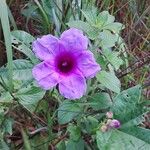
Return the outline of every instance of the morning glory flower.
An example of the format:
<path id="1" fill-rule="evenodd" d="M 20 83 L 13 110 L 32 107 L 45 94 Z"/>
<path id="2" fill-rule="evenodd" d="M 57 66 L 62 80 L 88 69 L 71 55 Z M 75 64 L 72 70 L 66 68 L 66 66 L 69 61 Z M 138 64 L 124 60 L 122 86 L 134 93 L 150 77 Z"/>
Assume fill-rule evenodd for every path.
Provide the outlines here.
<path id="1" fill-rule="evenodd" d="M 114 119 L 110 122 L 109 127 L 112 128 L 119 128 L 121 124 L 120 123 L 118 120 Z"/>
<path id="2" fill-rule="evenodd" d="M 96 62 L 94 58 L 93 53 L 88 50 L 87 51 L 88 45 L 88 39 L 87 37 L 83 35 L 83 32 L 79 30 L 74 28 L 70 28 L 70 29 L 63 32 L 59 38 L 49 34 L 45 35 L 33 42 L 33 50 L 35 54 L 42 62 L 38 64 L 33 68 L 32 73 L 37 82 L 40 87 L 46 90 L 48 90 L 58 85 L 58 87 L 60 94 L 69 99 L 78 99 L 82 97 L 86 92 L 86 79 L 93 78 L 100 69 L 100 67 Z"/>

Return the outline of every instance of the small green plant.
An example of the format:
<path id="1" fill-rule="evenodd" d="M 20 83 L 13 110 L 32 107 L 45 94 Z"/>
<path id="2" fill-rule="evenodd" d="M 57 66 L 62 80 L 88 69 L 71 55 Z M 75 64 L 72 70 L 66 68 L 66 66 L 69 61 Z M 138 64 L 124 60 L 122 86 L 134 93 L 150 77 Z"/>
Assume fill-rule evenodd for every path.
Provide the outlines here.
<path id="1" fill-rule="evenodd" d="M 124 25 L 116 21 L 114 16 L 107 11 L 99 11 L 98 7 L 94 6 L 94 2 L 89 0 L 84 1 L 76 0 L 72 1 L 68 0 L 63 1 L 55 0 L 57 1 L 41 0 L 29 1 L 21 12 L 26 18 L 25 31 L 21 30 L 10 30 L 8 19 L 8 8 L 4 0 L 0 4 L 0 13 L 1 21 L 7 53 L 7 64 L 3 65 L 0 69 L 0 149 L 5 150 L 22 148 L 27 150 L 36 149 L 78 150 L 94 150 L 92 149 L 107 150 L 129 149 L 132 150 L 150 150 L 150 130 L 144 127 L 145 117 L 149 111 L 149 103 L 143 94 L 143 86 L 139 84 L 126 89 L 122 84 L 125 81 L 118 78 L 118 73 L 123 68 L 129 67 L 129 62 L 128 55 L 126 51 L 127 46 L 121 35 L 122 30 L 126 28 Z M 74 67 L 74 61 L 77 62 L 75 69 L 79 68 L 82 62 L 82 70 L 80 67 L 80 72 L 71 71 L 79 76 L 75 82 L 70 82 L 74 79 L 69 80 L 70 74 L 67 72 L 70 68 L 66 70 L 66 63 Z M 35 37 L 31 35 L 29 25 L 30 21 L 36 21 L 33 25 L 36 29 L 41 30 Z M 53 72 L 52 63 L 53 58 L 58 69 Z M 19 138 L 19 143 L 12 142 L 15 137 Z M 58 73 L 60 81 L 54 76 L 53 73 Z M 67 52 L 71 50 L 75 53 L 72 54 Z M 38 67 L 41 64 L 48 67 Z M 83 93 L 83 83 L 86 89 Z M 47 68 L 51 73 L 47 74 Z M 79 50 L 86 50 L 79 53 Z M 48 80 L 41 80 L 46 77 Z M 106 4 L 111 4 L 107 0 Z M 55 85 L 52 88 L 51 84 Z M 35 66 L 37 70 L 34 70 Z M 42 36 L 44 34 L 48 35 Z"/>

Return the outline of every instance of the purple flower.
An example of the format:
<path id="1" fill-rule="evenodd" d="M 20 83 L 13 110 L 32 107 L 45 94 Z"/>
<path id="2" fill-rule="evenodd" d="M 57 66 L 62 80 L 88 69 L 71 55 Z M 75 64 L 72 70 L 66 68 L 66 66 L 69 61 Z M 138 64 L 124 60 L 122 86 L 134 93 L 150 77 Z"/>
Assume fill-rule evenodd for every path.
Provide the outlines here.
<path id="1" fill-rule="evenodd" d="M 41 38 L 39 38 L 35 41 L 33 43 L 33 50 L 36 56 L 43 61 L 39 64 L 34 67 L 32 71 L 33 75 L 40 87 L 41 87 L 46 90 L 50 89 L 58 85 L 59 89 L 59 91 L 65 98 L 72 99 L 76 99 L 80 98 L 85 94 L 86 90 L 86 78 L 91 78 L 95 76 L 98 71 L 100 71 L 100 67 L 96 62 L 93 55 L 90 51 L 87 50 L 88 45 L 88 41 L 87 37 L 83 35 L 83 32 L 77 29 L 73 28 L 70 29 L 65 31 L 64 31 L 59 39 L 49 34 L 50 35 L 45 35 Z"/>
<path id="2" fill-rule="evenodd" d="M 119 128 L 120 126 L 120 122 L 118 120 L 114 119 L 109 123 L 109 127 L 112 128 Z"/>

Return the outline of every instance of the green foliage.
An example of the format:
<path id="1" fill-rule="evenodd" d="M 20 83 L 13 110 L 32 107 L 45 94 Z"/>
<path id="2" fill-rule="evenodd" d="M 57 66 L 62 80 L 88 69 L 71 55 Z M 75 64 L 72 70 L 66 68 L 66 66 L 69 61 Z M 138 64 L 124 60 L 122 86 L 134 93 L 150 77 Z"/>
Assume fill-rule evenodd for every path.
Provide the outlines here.
<path id="1" fill-rule="evenodd" d="M 71 125 L 67 127 L 69 128 L 67 129 L 69 133 L 70 131 L 70 139 L 73 141 L 78 141 L 79 140 L 81 136 L 81 132 L 80 127 Z"/>
<path id="2" fill-rule="evenodd" d="M 71 21 L 66 24 L 70 27 L 74 27 L 82 30 L 93 40 L 97 39 L 98 37 L 102 39 L 100 46 L 103 47 L 107 46 L 108 43 L 109 45 L 108 46 L 112 47 L 117 42 L 117 38 L 119 33 L 124 27 L 121 23 L 115 22 L 113 21 L 115 20 L 114 16 L 110 15 L 109 12 L 105 11 L 102 12 L 98 14 L 98 12 L 96 8 L 92 8 L 91 10 L 82 11 L 83 14 L 86 19 L 87 22 L 84 22 L 79 20 L 75 21 Z M 113 34 L 110 33 L 113 32 Z M 111 43 L 110 45 L 109 42 Z M 112 32 L 109 32 L 110 31 Z"/>
<path id="3" fill-rule="evenodd" d="M 23 59 L 13 60 L 13 80 L 15 81 L 14 84 L 14 89 L 16 90 L 13 94 L 16 99 L 20 99 L 19 100 L 18 102 L 24 106 L 27 109 L 31 111 L 35 111 L 34 110 L 39 100 L 41 100 L 45 94 L 45 91 L 40 88 L 35 86 L 32 82 L 33 81 L 32 72 L 33 65 L 30 61 Z M 0 102 L 12 102 L 13 98 L 7 91 L 7 93 L 4 91 L 0 98 L 1 98 Z M 6 81 L 6 87 L 8 82 L 7 75 L 8 73 L 6 68 L 2 67 L 4 68 L 0 68 L 0 74 L 2 78 Z"/>
<path id="4" fill-rule="evenodd" d="M 99 41 L 98 46 L 102 47 L 103 48 L 107 48 L 114 47 L 118 39 L 118 35 L 114 34 L 113 34 L 109 31 L 107 30 L 103 30 L 105 31 L 100 32 L 98 37 L 100 42 Z"/>
<path id="5" fill-rule="evenodd" d="M 24 146 L 25 150 L 32 150 L 28 137 L 24 131 L 22 131 L 22 134 L 24 142 Z"/>
<path id="6" fill-rule="evenodd" d="M 143 114 L 147 112 L 146 111 L 140 101 L 141 95 L 141 86 L 137 85 L 138 86 L 133 87 L 121 92 L 121 93 L 116 96 L 113 100 L 113 105 L 111 106 L 111 110 L 114 114 L 114 118 L 120 121 L 121 123 L 121 128 L 118 130 L 110 130 L 106 132 L 97 131 L 96 135 L 97 145 L 99 149 L 108 149 L 112 150 L 121 148 L 122 149 L 139 149 L 148 150 L 150 146 L 149 143 L 149 139 L 145 138 L 149 135 L 149 130 L 139 127 L 136 126 L 140 124 L 144 121 L 143 119 Z"/>
<path id="7" fill-rule="evenodd" d="M 13 63 L 13 80 L 22 80 L 20 81 L 27 80 L 31 80 L 32 78 L 32 73 L 31 71 L 33 67 L 33 65 L 30 61 L 23 59 L 17 59 L 19 60 L 14 60 Z M 3 67 L 4 68 L 0 68 L 0 75 L 2 76 L 6 76 L 8 74 L 7 69 Z"/>
<path id="8" fill-rule="evenodd" d="M 149 144 L 133 136 L 122 132 L 117 130 L 115 130 L 105 133 L 103 133 L 99 131 L 97 131 L 97 135 L 96 140 L 97 138 L 97 144 L 99 149 L 105 149 L 114 150 L 122 148 L 120 149 L 124 150 L 128 149 L 132 150 L 136 150 L 139 149 L 144 150 L 148 150 L 150 146 Z"/>
<path id="9" fill-rule="evenodd" d="M 78 142 L 75 142 L 71 140 L 68 141 L 66 148 L 66 150 L 71 150 L 69 149 L 74 150 L 84 150 L 84 143 L 83 139 L 79 139 L 81 140 L 78 140 Z"/>
<path id="10" fill-rule="evenodd" d="M 126 52 L 126 45 L 124 41 L 120 36 L 120 32 L 124 29 L 124 25 L 115 21 L 115 17 L 111 15 L 115 8 L 114 1 L 105 0 L 101 4 L 100 8 L 93 7 L 97 1 L 88 0 L 84 1 L 80 0 L 59 0 L 53 1 L 47 0 L 35 1 L 25 1 L 27 2 L 22 9 L 21 12 L 26 18 L 25 28 L 28 32 L 21 30 L 17 30 L 17 22 L 15 23 L 16 16 L 13 17 L 10 9 L 7 10 L 5 0 L 0 5 L 0 11 L 1 23 L 3 31 L 8 59 L 7 65 L 1 66 L 0 71 L 0 149 L 5 150 L 20 148 L 29 150 L 34 149 L 81 150 L 87 149 L 114 150 L 124 150 L 128 149 L 133 150 L 150 150 L 150 130 L 143 127 L 143 123 L 148 110 L 147 105 L 150 103 L 141 99 L 142 89 L 140 85 L 124 90 L 124 83 L 124 79 L 121 80 L 114 74 L 120 72 L 123 67 L 128 67 L 128 57 Z M 89 79 L 87 83 L 87 92 L 82 98 L 77 101 L 73 101 L 67 100 L 60 96 L 58 87 L 47 92 L 41 89 L 34 80 L 32 74 L 32 69 L 39 61 L 32 50 L 32 42 L 36 39 L 32 35 L 40 36 L 44 34 L 52 34 L 56 36 L 60 35 L 66 28 L 66 24 L 70 27 L 74 27 L 83 31 L 87 36 L 89 40 L 89 48 L 94 55 L 102 70 L 97 74 L 96 78 Z M 122 125 L 117 129 L 109 127 L 108 122 L 112 119 L 108 119 L 107 112 L 113 112 L 113 119 L 117 119 Z M 11 138 L 20 131 L 22 139 L 17 140 L 13 143 Z M 15 30 L 9 32 L 9 24 L 8 17 L 9 16 L 11 25 Z M 14 54 L 14 60 L 12 60 L 12 53 L 11 46 L 16 54 Z M 10 82 L 13 82 L 13 89 L 10 91 Z M 102 127 L 106 127 L 108 129 L 102 132 Z M 104 10 L 102 7 L 109 11 L 98 12 Z M 20 141 L 24 142 L 16 146 Z M 25 129 L 21 130 L 20 127 Z M 3 44 L 3 36 L 2 41 Z"/>
<path id="11" fill-rule="evenodd" d="M 137 138 L 142 140 L 145 141 L 145 142 L 150 144 L 150 135 L 149 137 L 150 133 L 150 130 L 142 127 L 134 126 L 132 127 L 126 128 L 122 128 L 121 130 L 126 133 L 136 137 Z"/>
<path id="12" fill-rule="evenodd" d="M 9 91 L 12 91 L 13 89 L 13 83 L 12 79 L 13 73 L 13 68 L 12 63 L 13 59 L 12 48 L 11 44 L 10 31 L 9 21 L 8 16 L 8 12 L 7 5 L 5 0 L 3 0 L 2 2 L 1 0 L 0 9 L 0 18 L 3 30 L 3 31 L 5 42 L 7 53 L 8 69 L 9 75 L 8 73 L 9 81 Z"/>
<path id="13" fill-rule="evenodd" d="M 98 11 L 96 8 L 93 8 L 89 10 L 82 10 L 82 13 L 86 20 L 85 22 L 80 20 L 73 21 L 71 20 L 66 24 L 70 27 L 74 27 L 82 30 L 87 34 L 89 38 L 93 40 L 95 46 L 91 48 L 94 52 L 95 55 L 96 53 L 97 60 L 102 67 L 102 69 L 106 69 L 108 64 L 112 65 L 115 70 L 118 70 L 124 63 L 123 59 L 120 56 L 121 51 L 124 50 L 124 47 L 120 48 L 113 48 L 117 46 L 119 47 L 124 43 L 121 39 L 120 35 L 119 37 L 120 32 L 124 27 L 121 23 L 115 22 L 114 23 L 115 19 L 114 16 L 110 15 L 108 11 L 104 11 L 100 13 Z M 97 80 L 105 87 L 116 93 L 120 93 L 120 82 L 118 78 L 116 77 L 114 73 L 103 70 L 97 76 Z M 99 52 L 96 52 L 95 47 L 98 49 L 101 48 L 101 56 Z"/>
<path id="14" fill-rule="evenodd" d="M 12 135 L 13 131 L 12 132 L 13 128 L 13 123 L 14 123 L 13 119 L 9 118 L 6 118 L 3 123 L 3 127 L 2 125 L 3 129 L 4 134 L 5 133 L 10 133 L 8 134 Z"/>
<path id="15" fill-rule="evenodd" d="M 59 107 L 57 111 L 58 111 L 58 121 L 60 124 L 64 124 L 69 122 L 83 112 L 82 111 L 82 110 L 79 104 L 75 102 L 71 101 L 64 101 Z"/>
<path id="16" fill-rule="evenodd" d="M 107 132 L 105 133 L 98 131 L 97 130 L 96 137 L 97 145 L 99 149 L 102 148 L 102 149 L 106 149 L 106 147 L 109 143 L 109 140 L 111 136 L 112 132 L 112 131 Z"/>
<path id="17" fill-rule="evenodd" d="M 5 113 L 4 109 L 6 108 L 1 106 L 0 109 L 0 125 L 3 121 L 4 117 L 4 111 Z"/>
<path id="18" fill-rule="evenodd" d="M 33 63 L 37 63 L 38 62 L 37 58 L 36 58 L 34 53 L 32 52 L 31 47 L 32 42 L 36 39 L 35 38 L 29 34 L 23 31 L 17 30 L 12 32 L 11 31 L 11 36 L 12 46 L 19 51 L 23 53 L 29 58 L 30 58 L 30 59 Z"/>
<path id="19" fill-rule="evenodd" d="M 38 6 L 39 10 L 41 13 L 42 19 L 43 17 L 44 23 L 45 23 L 47 28 L 47 33 L 49 30 L 50 24 L 49 23 L 49 19 L 43 7 L 38 0 L 36 0 L 34 1 L 37 6 Z"/>
<path id="20" fill-rule="evenodd" d="M 35 110 L 36 106 L 40 99 L 41 100 L 45 94 L 45 91 L 38 87 L 35 87 L 31 85 L 30 85 L 24 88 L 22 88 L 15 93 L 15 96 L 18 100 L 19 98 L 19 103 L 23 105 L 26 109 L 30 110 L 31 112 Z"/>
<path id="21" fill-rule="evenodd" d="M 141 91 L 141 87 L 142 86 L 138 85 L 134 87 L 133 87 L 121 92 L 117 97 L 115 97 L 113 105 L 111 109 L 114 112 L 115 118 L 119 119 L 122 123 L 126 123 L 131 120 L 136 118 L 144 113 L 143 111 L 144 111 L 142 107 L 143 107 L 140 103 Z"/>
<path id="22" fill-rule="evenodd" d="M 109 49 L 104 49 L 103 52 L 104 55 L 108 61 L 112 64 L 116 71 L 117 70 L 119 69 L 122 64 L 123 66 L 123 61 L 119 56 L 120 53 L 118 52 L 113 51 L 113 52 Z"/>
<path id="23" fill-rule="evenodd" d="M 52 2 L 51 2 L 48 0 L 42 0 L 41 3 L 42 1 L 42 5 L 46 13 L 51 16 Z"/>
<path id="24" fill-rule="evenodd" d="M 12 97 L 9 92 L 3 91 L 1 91 L 0 102 L 3 103 L 11 103 L 13 98 Z"/>
<path id="25" fill-rule="evenodd" d="M 20 89 L 21 88 L 27 85 L 28 84 L 30 84 L 33 79 L 32 75 L 32 71 L 33 65 L 30 61 L 23 59 L 17 59 L 19 60 L 14 60 L 13 63 L 13 76 L 14 86 L 14 90 Z M 8 73 L 7 68 L 3 67 L 1 68 L 0 69 L 0 78 L 1 76 L 0 80 L 2 84 L 3 82 L 5 89 L 6 87 L 5 91 L 7 89 L 9 85 L 8 84 Z M 4 94 L 3 95 L 3 99 L 8 99 L 9 97 L 10 99 L 10 94 L 8 93 L 6 94 Z M 4 95 L 7 97 L 4 98 Z"/>
<path id="26" fill-rule="evenodd" d="M 97 93 L 93 95 L 93 96 L 89 98 L 90 106 L 95 110 L 97 110 L 109 108 L 112 104 L 109 94 L 107 93 L 101 92 L 103 93 Z"/>
<path id="27" fill-rule="evenodd" d="M 77 28 L 85 32 L 86 33 L 87 33 L 93 30 L 93 28 L 87 23 L 80 20 L 76 20 L 78 21 L 71 21 L 68 23 L 66 24 L 71 27 Z"/>
<path id="28" fill-rule="evenodd" d="M 0 133 L 0 149 L 3 150 L 10 150 L 10 149 L 4 140 L 3 137 L 2 133 Z"/>
<path id="29" fill-rule="evenodd" d="M 120 83 L 119 79 L 115 76 L 115 74 L 111 72 L 101 71 L 97 76 L 97 80 L 104 86 L 113 91 L 113 92 L 120 93 Z"/>
<path id="30" fill-rule="evenodd" d="M 95 132 L 97 129 L 99 125 L 99 121 L 95 118 L 91 116 L 89 116 L 84 118 L 83 118 L 80 125 L 82 129 L 82 132 L 90 134 L 95 134 Z"/>

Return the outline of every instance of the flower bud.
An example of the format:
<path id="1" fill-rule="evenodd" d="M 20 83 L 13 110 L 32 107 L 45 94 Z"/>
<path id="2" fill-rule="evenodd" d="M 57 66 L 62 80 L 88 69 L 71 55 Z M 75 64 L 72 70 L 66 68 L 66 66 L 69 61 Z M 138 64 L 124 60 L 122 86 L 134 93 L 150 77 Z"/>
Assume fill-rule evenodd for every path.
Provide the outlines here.
<path id="1" fill-rule="evenodd" d="M 102 132 L 106 132 L 108 128 L 106 125 L 102 125 L 100 129 Z"/>
<path id="2" fill-rule="evenodd" d="M 107 112 L 106 115 L 107 118 L 112 119 L 113 117 L 113 112 Z"/>
<path id="3" fill-rule="evenodd" d="M 109 127 L 109 125 L 112 121 L 112 119 L 108 119 L 106 123 L 106 125 L 108 125 Z"/>
<path id="4" fill-rule="evenodd" d="M 120 126 L 120 122 L 118 120 L 114 119 L 110 122 L 109 127 L 112 128 L 119 128 Z"/>

